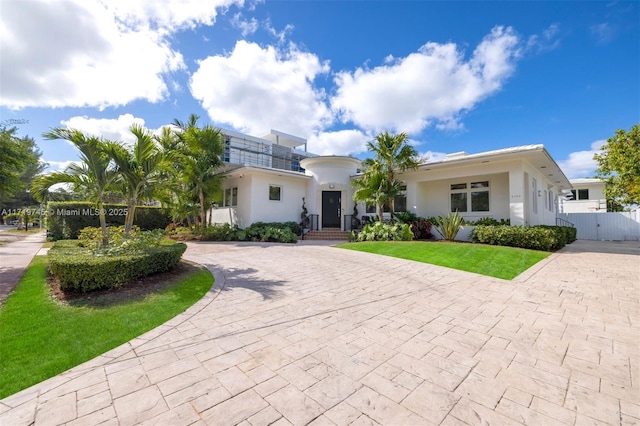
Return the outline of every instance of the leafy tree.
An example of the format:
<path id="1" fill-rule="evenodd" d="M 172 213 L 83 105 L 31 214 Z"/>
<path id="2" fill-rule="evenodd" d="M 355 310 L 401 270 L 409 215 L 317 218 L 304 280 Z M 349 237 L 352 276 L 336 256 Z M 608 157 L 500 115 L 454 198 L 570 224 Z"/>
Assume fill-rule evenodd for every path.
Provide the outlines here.
<path id="1" fill-rule="evenodd" d="M 640 122 L 627 132 L 621 129 L 615 131 L 615 135 L 607 140 L 606 144 L 602 148 L 602 153 L 593 155 L 598 164 L 597 176 L 605 181 L 605 195 L 607 199 L 625 205 L 640 204 Z"/>
<path id="2" fill-rule="evenodd" d="M 199 216 L 199 223 L 202 227 L 206 226 L 206 210 L 210 203 L 219 192 L 223 178 L 220 173 L 224 164 L 221 158 L 224 148 L 223 139 L 220 130 L 208 125 L 198 127 L 198 115 L 192 114 L 186 123 L 176 119 L 174 120 L 175 134 L 178 143 L 172 156 L 176 159 L 176 167 L 184 184 L 197 198 L 200 207 Z"/>
<path id="3" fill-rule="evenodd" d="M 103 245 L 108 245 L 108 239 L 104 204 L 106 192 L 115 178 L 115 173 L 109 166 L 110 158 L 106 150 L 106 142 L 96 137 L 88 137 L 78 130 L 73 129 L 53 128 L 48 132 L 44 133 L 43 137 L 48 140 L 65 140 L 71 142 L 80 152 L 81 164 L 73 164 L 63 171 L 59 171 L 37 177 L 32 184 L 32 192 L 42 202 L 48 190 L 54 185 L 62 183 L 72 184 L 75 190 L 84 190 L 97 205 L 100 223 L 103 235 Z"/>
<path id="4" fill-rule="evenodd" d="M 385 206 L 389 208 L 389 211 L 393 212 L 393 200 L 401 191 L 402 181 L 397 178 L 400 173 L 417 168 L 420 162 L 417 150 L 408 143 L 408 137 L 407 133 L 393 134 L 384 132 L 377 135 L 373 141 L 368 142 L 367 147 L 374 157 L 363 160 L 363 176 L 355 181 L 356 190 L 354 194 L 354 200 L 376 204 L 380 221 L 383 221 L 383 211 Z"/>
<path id="5" fill-rule="evenodd" d="M 105 151 L 111 158 L 116 166 L 114 183 L 126 197 L 127 209 L 124 228 L 125 236 L 128 236 L 132 228 L 137 204 L 142 197 L 150 196 L 160 182 L 159 178 L 160 174 L 159 166 L 163 158 L 154 138 L 150 131 L 134 123 L 129 130 L 136 136 L 136 142 L 130 151 L 121 142 L 105 142 Z"/>
<path id="6" fill-rule="evenodd" d="M 0 127 L 0 202 L 4 208 L 23 207 L 32 203 L 30 196 L 27 192 L 33 178 L 45 168 L 46 164 L 40 161 L 41 154 L 32 138 L 26 137 L 17 137 L 17 127 L 6 127 L 3 122 Z"/>

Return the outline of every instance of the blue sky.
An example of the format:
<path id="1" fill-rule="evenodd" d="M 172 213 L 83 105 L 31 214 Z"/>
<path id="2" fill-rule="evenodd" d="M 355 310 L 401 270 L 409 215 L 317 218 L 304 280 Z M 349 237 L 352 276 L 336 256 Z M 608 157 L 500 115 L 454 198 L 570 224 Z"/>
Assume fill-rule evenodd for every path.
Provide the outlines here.
<path id="1" fill-rule="evenodd" d="M 54 126 L 72 127 L 110 139 L 129 140 L 128 127 L 135 121 L 155 131 L 175 118 L 185 120 L 192 112 L 201 116 L 201 122 L 260 136 L 272 128 L 307 138 L 309 152 L 366 157 L 366 142 L 381 131 L 407 132 L 420 153 L 433 158 L 457 151 L 477 152 L 529 144 L 544 144 L 569 178 L 593 176 L 595 167 L 592 156 L 617 128 L 629 129 L 640 120 L 640 3 L 633 1 L 606 2 L 468 1 L 317 1 L 167 0 L 70 0 L 66 1 L 2 0 L 0 7 L 0 119 L 28 119 L 19 132 L 34 137 L 53 171 L 77 159 L 76 151 L 65 141 L 44 141 L 40 135 Z"/>

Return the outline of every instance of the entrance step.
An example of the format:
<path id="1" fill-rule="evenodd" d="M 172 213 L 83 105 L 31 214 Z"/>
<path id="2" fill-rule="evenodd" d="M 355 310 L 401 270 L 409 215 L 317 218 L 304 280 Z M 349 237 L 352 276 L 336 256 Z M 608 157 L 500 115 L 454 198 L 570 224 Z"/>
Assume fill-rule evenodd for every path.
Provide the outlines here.
<path id="1" fill-rule="evenodd" d="M 325 229 L 321 230 L 315 231 L 310 231 L 304 235 L 303 240 L 314 240 L 337 241 L 347 241 L 349 233 L 348 231 L 341 231 L 338 229 Z"/>

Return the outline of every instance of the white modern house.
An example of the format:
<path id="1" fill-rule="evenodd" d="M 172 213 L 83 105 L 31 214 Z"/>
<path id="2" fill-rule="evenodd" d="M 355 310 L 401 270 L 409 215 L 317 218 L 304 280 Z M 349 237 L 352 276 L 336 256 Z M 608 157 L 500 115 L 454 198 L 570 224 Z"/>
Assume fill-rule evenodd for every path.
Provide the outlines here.
<path id="1" fill-rule="evenodd" d="M 595 212 L 600 213 L 607 212 L 607 202 L 604 193 L 605 183 L 603 180 L 595 178 L 583 178 L 579 179 L 570 179 L 573 188 L 570 192 L 566 192 L 564 197 L 560 197 L 559 213 L 593 213 Z"/>
<path id="2" fill-rule="evenodd" d="M 355 158 L 344 156 L 317 156 L 306 151 L 306 139 L 273 130 L 267 135 L 259 138 L 225 130 L 225 150 L 224 159 L 227 165 L 223 202 L 210 212 L 213 223 L 232 223 L 244 228 L 257 221 L 269 222 L 300 221 L 303 202 L 314 224 L 320 229 L 349 229 L 354 207 L 352 182 L 360 173 L 361 161 Z M 571 184 L 557 164 L 542 145 L 527 145 L 474 154 L 461 152 L 448 155 L 444 160 L 423 162 L 416 170 L 405 173 L 401 176 L 405 184 L 404 194 L 395 199 L 394 211 L 410 211 L 421 217 L 438 216 L 457 210 L 465 219 L 474 220 L 484 217 L 499 219 L 509 219 L 512 225 L 555 225 L 558 208 L 558 197 L 563 190 L 571 190 Z M 363 215 L 375 215 L 375 206 L 357 205 L 359 219 Z"/>

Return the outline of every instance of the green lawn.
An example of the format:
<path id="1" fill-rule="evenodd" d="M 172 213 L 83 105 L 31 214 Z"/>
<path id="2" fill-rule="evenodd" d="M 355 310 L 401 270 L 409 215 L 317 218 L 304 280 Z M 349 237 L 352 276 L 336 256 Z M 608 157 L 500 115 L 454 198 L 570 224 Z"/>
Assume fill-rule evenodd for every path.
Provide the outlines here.
<path id="1" fill-rule="evenodd" d="M 378 241 L 374 242 L 362 242 L 341 244 L 337 247 L 417 261 L 509 280 L 515 277 L 536 263 L 550 255 L 548 252 L 509 247 L 478 244 L 447 242 L 425 242 L 421 241 L 401 242 L 393 242 Z"/>
<path id="2" fill-rule="evenodd" d="M 211 288 L 213 277 L 209 271 L 199 268 L 179 278 L 175 284 L 166 286 L 160 291 L 126 301 L 103 306 L 83 303 L 72 306 L 55 301 L 50 297 L 46 279 L 46 256 L 36 256 L 15 290 L 0 308 L 0 399 L 60 373 L 95 357 L 132 339 L 158 326 L 182 312 L 199 300 Z"/>

